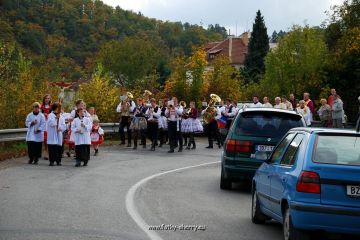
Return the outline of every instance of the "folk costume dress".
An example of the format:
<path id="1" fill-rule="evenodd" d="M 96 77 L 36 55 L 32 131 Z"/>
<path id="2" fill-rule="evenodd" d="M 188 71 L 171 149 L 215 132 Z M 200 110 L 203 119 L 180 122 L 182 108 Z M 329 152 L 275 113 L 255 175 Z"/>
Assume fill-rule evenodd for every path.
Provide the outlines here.
<path id="1" fill-rule="evenodd" d="M 159 119 L 159 129 L 167 130 L 168 126 L 167 121 L 167 119 L 165 115 L 166 107 L 162 107 L 161 110 L 161 117 Z"/>
<path id="2" fill-rule="evenodd" d="M 91 145 L 101 145 L 103 143 L 104 137 L 104 130 L 99 126 L 93 125 L 92 128 L 90 136 L 91 138 Z"/>
<path id="3" fill-rule="evenodd" d="M 186 120 L 186 124 L 182 124 L 182 132 L 185 133 L 198 133 L 203 132 L 203 126 L 198 118 L 198 113 L 197 109 L 193 108 L 191 108 L 188 118 Z M 182 121 L 184 121 L 183 119 Z"/>
<path id="4" fill-rule="evenodd" d="M 168 126 L 167 119 L 165 114 L 166 110 L 166 107 L 163 106 L 161 109 L 161 115 L 159 119 L 159 135 L 160 143 L 159 147 L 162 147 L 163 144 L 167 142 L 168 138 Z"/>
<path id="5" fill-rule="evenodd" d="M 32 112 L 27 115 L 27 117 L 25 123 L 26 127 L 28 128 L 26 138 L 27 145 L 28 149 L 29 163 L 33 162 L 37 163 L 39 158 L 41 158 L 42 148 L 42 143 L 44 140 L 44 135 L 43 133 L 46 127 L 46 123 L 45 116 L 40 112 L 36 113 Z M 35 119 L 37 123 L 34 124 Z"/>
<path id="6" fill-rule="evenodd" d="M 47 105 L 42 105 L 40 111 L 41 109 L 41 113 L 44 115 L 46 123 L 47 123 L 48 119 L 48 117 L 51 112 L 51 110 L 52 106 L 49 104 Z M 44 143 L 47 143 L 47 130 L 46 128 L 47 124 L 46 125 L 43 133 L 44 137 Z"/>
<path id="7" fill-rule="evenodd" d="M 151 150 L 155 151 L 155 146 L 157 142 L 158 133 L 159 119 L 161 116 L 161 111 L 160 107 L 156 106 L 155 108 L 151 107 L 148 108 L 145 114 L 147 117 L 147 127 L 148 135 L 151 140 L 152 143 Z"/>
<path id="8" fill-rule="evenodd" d="M 73 120 L 72 129 L 71 129 L 74 134 L 75 138 L 76 163 L 78 167 L 82 161 L 84 164 L 85 165 L 85 167 L 90 159 L 90 150 L 91 138 L 90 136 L 92 128 L 92 122 L 90 118 L 88 117 L 78 117 Z M 82 123 L 84 126 L 83 128 L 81 125 Z"/>
<path id="9" fill-rule="evenodd" d="M 134 144 L 134 149 L 137 149 L 137 141 L 140 136 L 141 140 L 141 143 L 145 149 L 146 145 L 146 139 L 147 121 L 145 117 L 145 116 L 147 109 L 144 105 L 140 105 L 142 106 L 137 106 L 134 111 L 134 117 L 132 120 L 130 127 L 131 131 L 132 131 Z"/>
<path id="10" fill-rule="evenodd" d="M 181 126 L 181 132 L 185 134 L 190 132 L 190 127 L 191 129 L 190 123 L 190 119 L 187 113 L 188 111 L 188 109 L 185 109 L 183 110 L 184 114 L 182 115 Z"/>
<path id="11" fill-rule="evenodd" d="M 57 118 L 56 114 L 52 112 L 48 115 L 47 128 L 46 126 L 47 132 L 47 141 L 49 154 L 49 158 L 50 164 L 54 164 L 55 161 L 58 164 L 62 163 L 61 162 L 62 153 L 63 137 L 63 133 L 66 129 L 65 118 L 60 114 L 59 118 Z"/>

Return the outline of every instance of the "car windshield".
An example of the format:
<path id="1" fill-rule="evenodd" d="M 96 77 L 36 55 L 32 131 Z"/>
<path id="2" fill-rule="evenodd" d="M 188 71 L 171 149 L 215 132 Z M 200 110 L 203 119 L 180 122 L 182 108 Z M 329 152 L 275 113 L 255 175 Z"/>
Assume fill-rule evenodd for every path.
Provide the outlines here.
<path id="1" fill-rule="evenodd" d="M 262 137 L 280 138 L 284 136 L 286 132 L 292 128 L 299 127 L 304 127 L 304 124 L 302 120 L 301 116 L 297 115 L 284 113 L 280 112 L 243 112 L 239 117 L 236 123 L 235 129 L 235 133 L 239 135 L 257 136 Z"/>
<path id="2" fill-rule="evenodd" d="M 360 166 L 360 137 L 355 135 L 351 136 L 351 135 L 344 136 L 324 135 L 318 135 L 317 138 L 315 151 L 313 155 L 313 161 L 319 163 L 335 164 L 348 165 L 355 165 Z"/>

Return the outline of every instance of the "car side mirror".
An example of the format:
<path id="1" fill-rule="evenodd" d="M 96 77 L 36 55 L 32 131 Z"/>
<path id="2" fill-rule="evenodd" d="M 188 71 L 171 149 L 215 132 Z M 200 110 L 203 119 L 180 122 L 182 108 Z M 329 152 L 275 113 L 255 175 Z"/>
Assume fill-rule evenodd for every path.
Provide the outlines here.
<path id="1" fill-rule="evenodd" d="M 356 128 L 356 132 L 360 132 L 360 115 L 357 121 Z"/>

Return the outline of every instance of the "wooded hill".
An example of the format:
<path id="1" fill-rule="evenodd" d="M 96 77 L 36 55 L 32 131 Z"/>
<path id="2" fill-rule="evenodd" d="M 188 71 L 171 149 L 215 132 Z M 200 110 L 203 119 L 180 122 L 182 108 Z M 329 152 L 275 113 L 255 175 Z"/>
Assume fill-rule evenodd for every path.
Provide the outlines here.
<path id="1" fill-rule="evenodd" d="M 156 69 L 160 76 L 169 75 L 168 60 L 178 55 L 190 55 L 193 46 L 198 46 L 210 41 L 222 40 L 227 34 L 226 29 L 217 24 L 208 26 L 206 30 L 201 26 L 178 22 L 166 22 L 146 17 L 139 13 L 124 10 L 119 7 L 114 8 L 105 4 L 99 0 L 1 0 L 0 5 L 0 40 L 4 43 L 16 43 L 23 48 L 26 57 L 30 59 L 33 65 L 38 67 L 39 75 L 42 79 L 51 81 L 59 80 L 62 73 L 67 73 L 67 79 L 75 81 L 81 78 L 88 78 L 94 70 L 96 56 L 101 47 L 112 41 L 121 41 L 128 37 L 144 40 L 151 43 L 159 53 L 159 57 Z"/>

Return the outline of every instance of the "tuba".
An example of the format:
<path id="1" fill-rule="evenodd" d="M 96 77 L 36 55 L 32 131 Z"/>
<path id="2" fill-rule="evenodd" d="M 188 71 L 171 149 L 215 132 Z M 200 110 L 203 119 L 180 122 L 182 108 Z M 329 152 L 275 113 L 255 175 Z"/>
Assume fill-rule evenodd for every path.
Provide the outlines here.
<path id="1" fill-rule="evenodd" d="M 125 117 L 130 116 L 130 103 L 132 98 L 133 100 L 133 94 L 131 92 L 127 92 L 126 95 L 126 99 L 122 100 L 121 105 L 122 105 L 121 109 L 121 113 L 120 114 Z"/>
<path id="2" fill-rule="evenodd" d="M 203 117 L 205 124 L 208 124 L 212 122 L 215 118 L 217 114 L 217 110 L 215 106 L 215 104 L 221 101 L 221 99 L 218 95 L 214 94 L 210 94 L 210 99 L 208 107 L 204 110 L 204 117 Z"/>
<path id="3" fill-rule="evenodd" d="M 180 101 L 179 105 L 183 107 L 184 108 L 186 108 L 187 105 L 185 101 Z"/>

